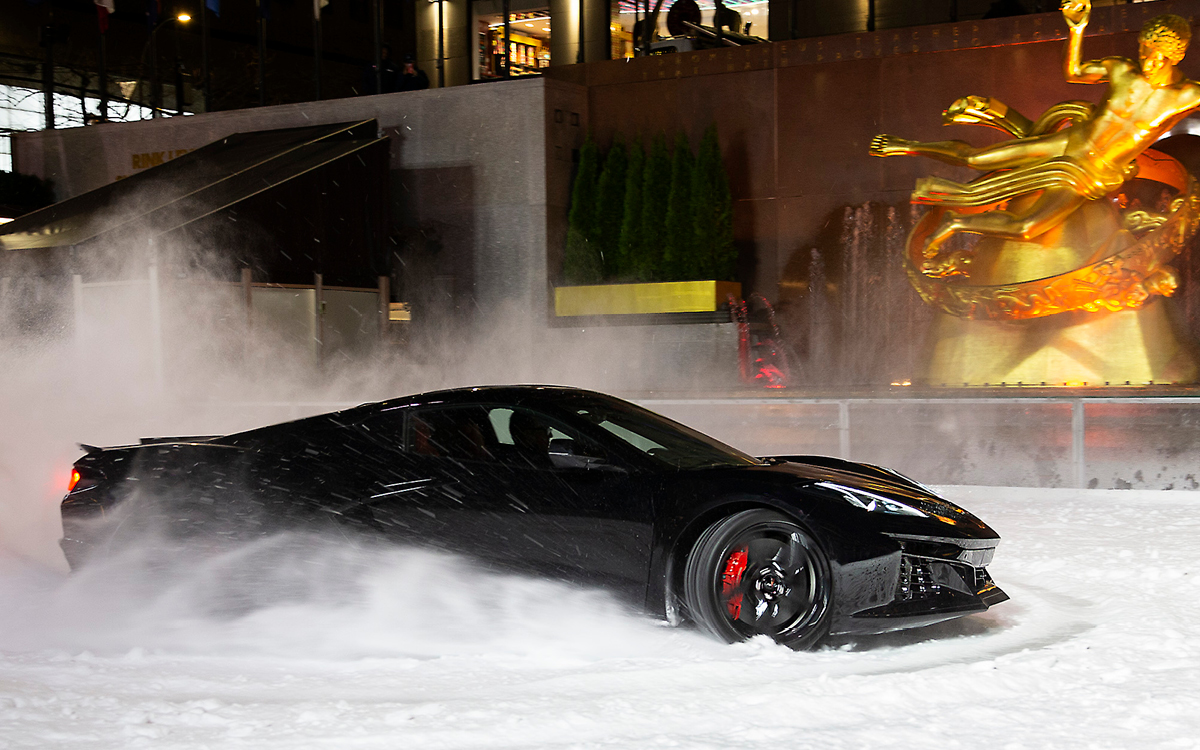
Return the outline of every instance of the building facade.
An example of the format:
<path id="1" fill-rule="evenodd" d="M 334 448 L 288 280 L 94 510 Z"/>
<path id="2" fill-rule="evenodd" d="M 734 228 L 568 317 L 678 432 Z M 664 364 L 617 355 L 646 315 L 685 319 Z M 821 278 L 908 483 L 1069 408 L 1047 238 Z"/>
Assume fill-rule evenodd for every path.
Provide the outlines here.
<path id="1" fill-rule="evenodd" d="M 535 328 L 556 327 L 547 291 L 560 282 L 573 159 L 589 131 L 603 150 L 620 134 L 626 143 L 682 133 L 694 149 L 707 127 L 716 125 L 734 199 L 733 222 L 743 288 L 776 303 L 785 332 L 803 358 L 824 362 L 833 381 L 862 383 L 902 381 L 919 357 L 929 313 L 905 280 L 898 252 L 913 217 L 907 199 L 916 178 L 931 172 L 955 178 L 952 168 L 900 159 L 885 163 L 868 155 L 869 140 L 880 131 L 927 140 L 956 137 L 982 144 L 994 136 L 978 127 L 942 126 L 940 112 L 966 93 L 992 96 L 1033 117 L 1058 101 L 1101 96 L 1104 87 L 1066 84 L 1060 72 L 1065 26 L 1058 12 L 827 37 L 552 68 L 530 80 L 233 111 L 152 123 L 119 124 L 18 136 L 14 155 L 20 170 L 53 179 L 68 196 L 230 133 L 374 117 L 391 140 L 393 220 L 397 246 L 411 254 L 410 288 L 472 319 L 486 319 L 504 307 L 515 309 Z M 1136 54 L 1136 32 L 1147 18 L 1162 12 L 1200 15 L 1199 0 L 1172 1 L 1097 8 L 1084 52 L 1090 57 Z M 1182 63 L 1185 74 L 1200 78 L 1200 67 L 1192 55 Z M 1179 295 L 1192 300 L 1199 285 L 1186 282 Z M 1182 138 L 1196 126 L 1185 120 L 1172 134 Z"/>

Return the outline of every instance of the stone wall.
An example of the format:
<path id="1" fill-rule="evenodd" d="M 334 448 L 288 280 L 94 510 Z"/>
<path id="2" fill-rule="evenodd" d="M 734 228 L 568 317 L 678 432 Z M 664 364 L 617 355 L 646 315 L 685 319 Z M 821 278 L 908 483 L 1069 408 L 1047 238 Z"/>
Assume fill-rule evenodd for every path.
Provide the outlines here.
<path id="1" fill-rule="evenodd" d="M 884 132 L 922 140 L 961 139 L 981 145 L 998 140 L 1002 134 L 976 125 L 941 126 L 941 111 L 967 93 L 993 96 L 1033 118 L 1055 102 L 1073 99 L 1099 100 L 1106 87 L 1065 84 L 1060 66 L 1067 30 L 1059 12 L 1033 15 L 843 35 L 551 69 L 549 74 L 587 87 L 590 129 L 603 147 L 620 131 L 626 138 L 684 131 L 695 146 L 709 123 L 717 123 L 735 200 L 735 235 L 742 249 L 745 282 L 774 301 L 805 291 L 810 249 L 836 250 L 844 208 L 870 202 L 904 204 L 916 178 L 928 174 L 969 175 L 925 159 L 876 159 L 867 154 L 870 138 Z M 1200 0 L 1170 0 L 1095 8 L 1083 51 L 1087 58 L 1137 55 L 1136 33 L 1146 19 L 1167 12 L 1200 18 Z M 1190 78 L 1200 77 L 1200 53 L 1193 51 L 1180 67 Z"/>
<path id="2" fill-rule="evenodd" d="M 547 308 L 548 259 L 560 258 L 573 150 L 579 146 L 586 121 L 586 100 L 580 87 L 565 82 L 537 79 L 222 112 L 203 115 L 14 135 L 15 168 L 54 181 L 60 199 L 70 198 L 233 133 L 372 119 L 391 141 L 393 245 L 406 254 L 406 297 L 454 307 L 463 317 L 487 316 L 506 305 L 541 325 Z"/>
<path id="3" fill-rule="evenodd" d="M 588 129 L 603 146 L 619 131 L 628 139 L 685 132 L 695 146 L 708 125 L 716 122 L 735 200 L 734 225 L 745 286 L 779 304 L 785 333 L 800 358 L 810 360 L 813 383 L 871 384 L 909 376 L 914 367 L 927 312 L 904 280 L 897 251 L 910 218 L 906 203 L 916 177 L 932 173 L 963 178 L 969 174 L 923 159 L 874 159 L 866 153 L 870 139 L 880 131 L 925 140 L 959 138 L 983 145 L 1002 136 L 979 126 L 942 126 L 940 114 L 956 97 L 988 94 L 1033 117 L 1055 102 L 1072 99 L 1098 100 L 1105 88 L 1065 84 L 1060 67 L 1066 28 L 1059 13 L 1044 14 L 790 41 L 737 48 L 550 68 L 546 78 L 218 113 L 196 117 L 15 136 L 14 153 L 18 169 L 55 179 L 64 198 L 233 132 L 375 118 L 392 143 L 395 242 L 414 253 L 407 299 L 446 303 L 471 319 L 487 319 L 500 309 L 515 310 L 534 332 L 546 329 L 549 286 L 559 278 L 573 155 Z M 1136 33 L 1145 19 L 1164 12 L 1200 16 L 1200 0 L 1163 1 L 1095 8 L 1084 50 L 1088 58 L 1137 55 Z M 1184 74 L 1200 78 L 1200 52 L 1183 62 Z M 580 338 L 561 329 L 544 340 Z M 1200 129 L 1193 121 L 1184 121 L 1175 132 Z M 537 333 L 521 339 L 533 351 Z M 896 366 L 881 369 L 873 363 L 884 358 Z"/>

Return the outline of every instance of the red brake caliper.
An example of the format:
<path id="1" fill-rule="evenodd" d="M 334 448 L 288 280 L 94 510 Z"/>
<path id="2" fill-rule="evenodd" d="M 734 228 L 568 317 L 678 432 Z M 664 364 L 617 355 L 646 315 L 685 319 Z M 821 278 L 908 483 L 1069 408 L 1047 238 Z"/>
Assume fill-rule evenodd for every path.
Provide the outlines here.
<path id="1" fill-rule="evenodd" d="M 722 591 L 727 604 L 728 611 L 732 619 L 736 620 L 740 617 L 742 596 L 731 598 L 740 583 L 747 566 L 748 554 L 746 549 L 741 549 L 732 553 L 727 559 L 725 569 L 722 575 Z"/>

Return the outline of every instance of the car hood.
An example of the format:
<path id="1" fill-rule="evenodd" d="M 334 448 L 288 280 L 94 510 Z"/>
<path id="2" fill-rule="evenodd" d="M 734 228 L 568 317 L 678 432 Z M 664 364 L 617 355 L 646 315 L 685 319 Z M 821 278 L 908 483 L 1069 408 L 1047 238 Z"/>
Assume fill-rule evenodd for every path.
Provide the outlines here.
<path id="1" fill-rule="evenodd" d="M 973 514 L 940 496 L 933 490 L 893 470 L 873 465 L 820 456 L 779 456 L 768 458 L 768 466 L 756 467 L 760 471 L 768 472 L 789 483 L 801 480 L 794 485 L 824 493 L 835 494 L 838 487 L 864 491 L 897 500 L 926 514 L 929 518 L 914 518 L 871 513 L 874 517 L 890 519 L 888 525 L 897 533 L 911 532 L 926 535 L 939 532 L 954 537 L 970 537 L 980 539 L 999 539 L 998 534 Z"/>

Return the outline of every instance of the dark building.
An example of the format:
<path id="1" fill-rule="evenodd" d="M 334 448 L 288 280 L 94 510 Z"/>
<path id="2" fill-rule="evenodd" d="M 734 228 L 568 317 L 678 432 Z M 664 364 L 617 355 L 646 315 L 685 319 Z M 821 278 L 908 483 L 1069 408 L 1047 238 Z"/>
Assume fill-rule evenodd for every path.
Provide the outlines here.
<path id="1" fill-rule="evenodd" d="M 164 89 L 157 102 L 168 112 L 225 110 L 267 104 L 317 99 L 317 68 L 314 48 L 320 34 L 320 98 L 336 98 L 360 94 L 363 71 L 373 63 L 374 29 L 372 10 L 378 10 L 380 39 L 399 54 L 416 52 L 415 0 L 336 0 L 320 9 L 319 27 L 309 0 L 263 0 L 265 19 L 254 2 L 221 1 L 219 15 L 205 6 L 205 0 L 163 0 L 157 20 L 153 25 L 148 12 L 155 0 L 115 0 L 116 12 L 107 16 L 107 31 L 101 36 L 98 6 L 91 0 L 41 0 L 36 3 L 10 2 L 0 12 L 0 83 L 42 90 L 47 80 L 45 64 L 52 64 L 55 90 L 70 97 L 99 97 L 101 60 L 108 80 L 108 94 L 114 103 L 133 102 L 149 106 L 154 101 L 153 78 Z M 260 55 L 259 24 L 265 33 Z M 186 22 L 177 20 L 182 13 L 190 17 Z M 259 93 L 260 74 L 265 87 Z"/>

